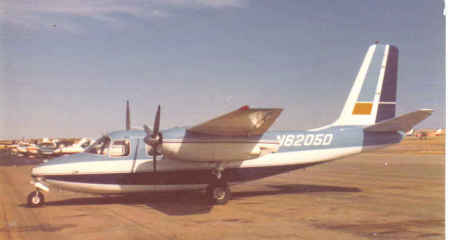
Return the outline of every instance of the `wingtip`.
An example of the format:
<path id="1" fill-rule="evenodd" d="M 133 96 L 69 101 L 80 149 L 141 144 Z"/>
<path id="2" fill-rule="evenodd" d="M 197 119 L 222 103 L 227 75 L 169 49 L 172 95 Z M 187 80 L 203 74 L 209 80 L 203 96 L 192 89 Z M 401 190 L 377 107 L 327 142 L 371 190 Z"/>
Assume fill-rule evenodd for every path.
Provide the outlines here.
<path id="1" fill-rule="evenodd" d="M 419 111 L 426 112 L 430 114 L 435 111 L 432 110 L 434 109 L 422 108 L 424 109 L 420 109 Z"/>
<path id="2" fill-rule="evenodd" d="M 246 111 L 250 109 L 251 108 L 247 105 L 245 105 L 240 108 L 238 109 L 242 111 Z"/>

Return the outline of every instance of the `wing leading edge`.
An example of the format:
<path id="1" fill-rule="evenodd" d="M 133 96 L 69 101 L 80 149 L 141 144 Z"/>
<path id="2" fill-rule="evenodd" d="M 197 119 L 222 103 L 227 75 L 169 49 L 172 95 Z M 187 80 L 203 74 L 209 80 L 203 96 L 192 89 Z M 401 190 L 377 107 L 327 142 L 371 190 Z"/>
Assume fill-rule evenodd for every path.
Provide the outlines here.
<path id="1" fill-rule="evenodd" d="M 251 108 L 247 106 L 244 106 L 236 110 L 187 129 L 188 132 L 193 133 L 220 136 L 239 136 L 243 137 L 250 136 L 256 136 L 261 135 L 267 131 L 281 113 L 283 109 L 279 108 Z"/>

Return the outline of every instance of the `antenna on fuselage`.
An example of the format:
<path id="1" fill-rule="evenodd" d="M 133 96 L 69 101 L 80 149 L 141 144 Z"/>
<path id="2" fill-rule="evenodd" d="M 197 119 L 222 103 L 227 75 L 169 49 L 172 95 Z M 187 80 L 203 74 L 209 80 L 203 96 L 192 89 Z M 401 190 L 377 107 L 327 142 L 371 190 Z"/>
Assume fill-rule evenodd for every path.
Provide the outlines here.
<path id="1" fill-rule="evenodd" d="M 128 132 L 131 128 L 130 112 L 129 106 L 129 102 L 127 99 L 126 104 L 126 129 Z"/>

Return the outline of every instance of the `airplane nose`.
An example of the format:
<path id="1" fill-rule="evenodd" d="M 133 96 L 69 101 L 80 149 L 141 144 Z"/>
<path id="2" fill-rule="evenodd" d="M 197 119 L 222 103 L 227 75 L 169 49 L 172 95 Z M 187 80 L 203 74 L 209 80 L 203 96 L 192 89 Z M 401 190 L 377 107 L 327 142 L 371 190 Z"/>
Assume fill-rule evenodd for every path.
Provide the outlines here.
<path id="1" fill-rule="evenodd" d="M 70 155 L 72 156 L 64 156 L 52 159 L 51 161 L 48 161 L 41 164 L 32 168 L 31 173 L 32 177 L 45 177 L 49 175 L 57 175 L 70 173 L 74 159 L 74 155 Z"/>
<path id="2" fill-rule="evenodd" d="M 48 171 L 49 169 L 50 171 L 51 166 L 52 165 L 47 162 L 44 162 L 32 168 L 31 173 L 32 177 L 44 176 Z"/>

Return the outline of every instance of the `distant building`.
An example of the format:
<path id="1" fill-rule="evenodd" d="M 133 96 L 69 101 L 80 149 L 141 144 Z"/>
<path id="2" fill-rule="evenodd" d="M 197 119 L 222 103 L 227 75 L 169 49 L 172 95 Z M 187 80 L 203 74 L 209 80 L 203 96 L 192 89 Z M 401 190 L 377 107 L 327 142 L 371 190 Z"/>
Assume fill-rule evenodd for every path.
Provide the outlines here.
<path id="1" fill-rule="evenodd" d="M 441 128 L 437 130 L 434 132 L 434 135 L 437 136 L 445 135 L 445 129 Z"/>

